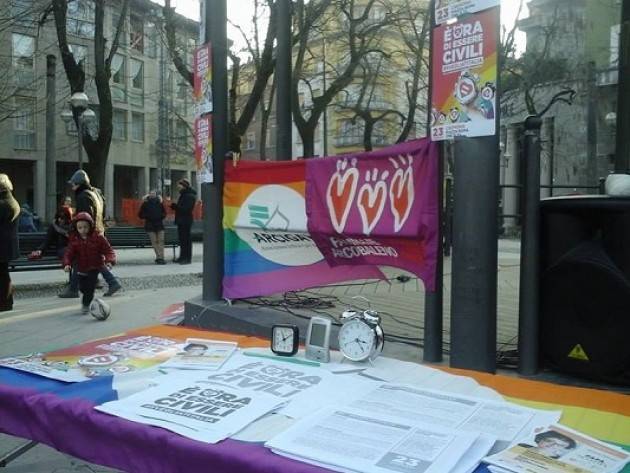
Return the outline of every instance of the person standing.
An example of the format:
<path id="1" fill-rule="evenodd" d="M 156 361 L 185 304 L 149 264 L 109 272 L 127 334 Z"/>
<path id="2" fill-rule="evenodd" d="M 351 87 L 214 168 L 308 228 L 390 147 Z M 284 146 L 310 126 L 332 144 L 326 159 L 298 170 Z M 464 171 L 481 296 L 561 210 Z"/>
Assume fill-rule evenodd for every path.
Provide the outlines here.
<path id="1" fill-rule="evenodd" d="M 88 212 L 78 212 L 72 223 L 68 245 L 64 257 L 64 271 L 70 272 L 74 263 L 79 277 L 79 287 L 82 294 L 82 314 L 89 314 L 89 306 L 93 299 L 98 275 L 104 265 L 109 268 L 115 263 L 116 259 L 114 251 L 104 235 L 95 230 L 95 223 L 91 216 Z"/>
<path id="2" fill-rule="evenodd" d="M 171 207 L 175 212 L 175 223 L 178 228 L 178 236 L 180 248 L 180 253 L 179 257 L 176 261 L 180 264 L 190 264 L 192 257 L 192 250 L 191 229 L 193 221 L 193 212 L 196 201 L 196 193 L 195 189 L 191 188 L 190 183 L 187 179 L 180 179 L 177 183 L 179 193 L 179 197 L 177 203 L 172 203 Z"/>
<path id="3" fill-rule="evenodd" d="M 18 223 L 20 212 L 20 207 L 18 203 L 12 195 L 13 186 L 9 178 L 6 174 L 0 174 L 0 311 L 9 311 L 13 309 L 13 291 L 9 271 L 9 262 L 19 257 L 19 251 L 17 231 Z"/>
<path id="4" fill-rule="evenodd" d="M 138 213 L 138 217 L 145 220 L 145 230 L 149 236 L 156 256 L 155 263 L 162 265 L 166 264 L 164 257 L 164 228 L 163 221 L 166 216 L 166 211 L 163 204 L 162 199 L 155 190 L 151 190 L 148 195 L 144 197 L 143 202 Z"/>
<path id="5" fill-rule="evenodd" d="M 77 170 L 72 176 L 68 182 L 75 193 L 76 214 L 83 212 L 87 212 L 93 219 L 95 232 L 104 235 L 104 202 L 99 190 L 91 186 L 89 177 L 85 171 L 81 170 Z M 121 289 L 122 287 L 108 267 L 103 266 L 100 271 L 108 286 L 108 291 L 102 294 L 107 297 L 111 296 Z M 59 294 L 59 297 L 78 297 L 78 294 L 73 294 L 69 291 Z"/>

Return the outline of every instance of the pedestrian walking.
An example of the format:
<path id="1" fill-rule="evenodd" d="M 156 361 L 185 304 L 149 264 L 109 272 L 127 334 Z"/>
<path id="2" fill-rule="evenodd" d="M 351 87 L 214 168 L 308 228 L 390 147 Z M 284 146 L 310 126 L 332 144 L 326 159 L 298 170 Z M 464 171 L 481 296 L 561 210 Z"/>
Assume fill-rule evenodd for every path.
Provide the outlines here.
<path id="1" fill-rule="evenodd" d="M 76 213 L 87 212 L 93 219 L 95 232 L 104 235 L 104 200 L 100 191 L 96 188 L 91 186 L 89 177 L 85 171 L 81 170 L 77 170 L 72 176 L 68 182 L 75 193 Z M 116 278 L 107 266 L 102 266 L 101 271 L 103 277 L 108 285 L 108 290 L 103 295 L 107 297 L 111 296 L 121 289 L 122 287 Z M 79 295 L 69 292 L 59 294 L 59 297 L 76 297 Z"/>
<path id="2" fill-rule="evenodd" d="M 187 179 L 180 179 L 177 183 L 179 193 L 179 197 L 177 203 L 172 203 L 171 207 L 175 212 L 175 223 L 178 228 L 178 235 L 180 250 L 179 258 L 176 261 L 180 264 L 190 264 L 192 257 L 192 250 L 191 229 L 193 221 L 193 212 L 196 201 L 196 193 L 195 189 L 191 188 L 190 183 Z"/>
<path id="3" fill-rule="evenodd" d="M 57 256 L 62 260 L 64 256 L 66 248 L 68 244 L 68 237 L 72 220 L 72 209 L 62 205 L 56 214 L 54 220 L 48 227 L 45 240 L 38 248 L 29 254 L 29 259 L 40 259 L 44 253 L 51 248 L 55 248 Z M 63 291 L 74 294 L 78 298 L 78 277 L 74 266 L 69 276 L 69 284 Z"/>
<path id="4" fill-rule="evenodd" d="M 149 237 L 156 256 L 155 263 L 162 265 L 166 264 L 164 257 L 164 226 L 163 221 L 166 216 L 166 213 L 161 196 L 157 195 L 157 191 L 153 190 L 144 198 L 138 213 L 138 217 L 145 220 L 144 228 Z"/>
<path id="5" fill-rule="evenodd" d="M 19 257 L 19 251 L 17 231 L 18 223 L 20 212 L 20 206 L 13 196 L 13 186 L 9 178 L 6 174 L 0 174 L 0 311 L 9 311 L 13 309 L 13 288 L 11 282 L 9 271 L 9 262 Z"/>
<path id="6" fill-rule="evenodd" d="M 89 306 L 93 299 L 98 275 L 104 265 L 109 268 L 116 262 L 115 252 L 103 234 L 97 232 L 94 220 L 88 212 L 79 212 L 72 221 L 68 244 L 64 257 L 64 271 L 70 272 L 73 264 L 76 264 L 80 290 L 82 294 L 82 305 L 81 310 L 83 314 L 89 313 Z"/>

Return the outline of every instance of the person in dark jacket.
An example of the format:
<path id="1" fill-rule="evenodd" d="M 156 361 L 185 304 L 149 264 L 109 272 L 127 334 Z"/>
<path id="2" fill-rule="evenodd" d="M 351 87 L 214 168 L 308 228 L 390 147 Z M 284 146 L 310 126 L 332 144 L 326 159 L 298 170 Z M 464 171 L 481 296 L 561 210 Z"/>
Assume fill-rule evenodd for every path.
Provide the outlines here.
<path id="1" fill-rule="evenodd" d="M 97 233 L 104 235 L 104 200 L 100 191 L 96 188 L 91 186 L 89 177 L 86 172 L 80 169 L 75 172 L 68 182 L 75 193 L 76 213 L 85 212 L 89 213 L 94 222 L 94 228 Z M 111 296 L 121 289 L 122 287 L 108 267 L 104 266 L 100 269 L 103 277 L 108 285 L 108 291 L 102 294 L 107 297 Z M 66 292 L 60 293 L 58 297 L 78 297 L 78 295 L 69 290 Z"/>
<path id="2" fill-rule="evenodd" d="M 33 232 L 37 232 L 38 230 L 35 224 L 35 220 L 34 215 L 30 207 L 27 203 L 23 203 L 21 207 L 18 224 L 18 232 L 28 233 Z"/>
<path id="3" fill-rule="evenodd" d="M 29 254 L 29 259 L 38 259 L 42 257 L 42 254 L 52 247 L 55 248 L 58 258 L 63 259 L 68 242 L 68 236 L 72 219 L 72 209 L 63 205 L 58 210 L 53 221 L 49 226 L 47 230 L 46 238 L 40 246 Z M 69 284 L 64 291 L 78 295 L 78 278 L 75 267 L 69 274 Z"/>
<path id="4" fill-rule="evenodd" d="M 94 293 L 99 272 L 104 265 L 110 267 L 115 263 L 116 259 L 114 251 L 104 235 L 96 231 L 94 221 L 88 212 L 79 212 L 73 220 L 70 231 L 68 245 L 64 257 L 64 271 L 69 272 L 75 263 L 79 277 L 79 286 L 82 293 L 82 313 L 87 314 L 89 310 L 89 306 L 93 299 Z"/>
<path id="5" fill-rule="evenodd" d="M 17 231 L 20 212 L 20 207 L 18 203 L 12 195 L 13 186 L 9 178 L 6 174 L 0 174 L 0 311 L 10 311 L 13 307 L 13 290 L 9 273 L 9 262 L 19 257 L 19 251 Z"/>
<path id="6" fill-rule="evenodd" d="M 145 220 L 145 224 L 144 228 L 149 236 L 156 256 L 155 263 L 163 265 L 167 263 L 164 258 L 164 226 L 163 221 L 166 216 L 166 211 L 162 202 L 162 198 L 158 196 L 156 191 L 152 190 L 144 199 L 138 213 L 138 217 Z"/>
<path id="7" fill-rule="evenodd" d="M 178 234 L 180 250 L 179 258 L 176 261 L 180 264 L 190 264 L 192 257 L 192 250 L 191 229 L 193 221 L 193 212 L 196 201 L 196 191 L 190 186 L 190 182 L 186 179 L 180 179 L 177 184 L 179 191 L 179 197 L 177 203 L 172 203 L 171 207 L 175 212 L 175 223 L 178 228 Z"/>

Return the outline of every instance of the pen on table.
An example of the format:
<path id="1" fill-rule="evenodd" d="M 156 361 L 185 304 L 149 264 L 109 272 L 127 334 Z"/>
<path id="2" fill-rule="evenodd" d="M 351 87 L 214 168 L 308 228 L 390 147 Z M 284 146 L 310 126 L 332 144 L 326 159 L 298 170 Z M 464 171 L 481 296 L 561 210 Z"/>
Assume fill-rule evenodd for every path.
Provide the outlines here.
<path id="1" fill-rule="evenodd" d="M 243 351 L 243 355 L 262 358 L 272 359 L 276 361 L 293 363 L 311 366 L 320 366 L 320 362 L 306 360 L 298 358 L 283 357 L 261 353 L 254 352 L 248 351 Z"/>

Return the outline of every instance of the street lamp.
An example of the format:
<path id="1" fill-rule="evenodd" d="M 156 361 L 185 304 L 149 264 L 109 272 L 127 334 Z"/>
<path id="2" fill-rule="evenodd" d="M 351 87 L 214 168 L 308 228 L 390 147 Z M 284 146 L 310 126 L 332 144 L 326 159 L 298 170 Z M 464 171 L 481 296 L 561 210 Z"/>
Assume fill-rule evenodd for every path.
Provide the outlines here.
<path id="1" fill-rule="evenodd" d="M 73 109 L 76 109 L 78 115 L 77 119 L 78 125 L 77 129 L 78 145 L 78 159 L 79 169 L 83 169 L 82 141 L 85 125 L 95 120 L 96 116 L 93 110 L 88 108 L 89 100 L 88 96 L 83 92 L 75 92 L 70 99 L 70 103 Z M 61 114 L 62 120 L 67 124 L 74 119 L 73 112 L 66 109 Z"/>

